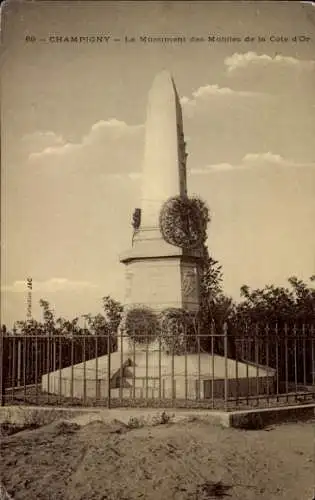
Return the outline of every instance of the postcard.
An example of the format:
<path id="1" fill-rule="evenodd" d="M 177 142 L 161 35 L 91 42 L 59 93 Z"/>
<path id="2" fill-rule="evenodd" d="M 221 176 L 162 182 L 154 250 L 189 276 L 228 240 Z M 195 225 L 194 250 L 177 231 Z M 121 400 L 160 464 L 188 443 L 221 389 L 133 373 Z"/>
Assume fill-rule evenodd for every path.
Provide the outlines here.
<path id="1" fill-rule="evenodd" d="M 32 460 L 24 446 L 28 438 L 5 424 L 5 462 L 1 498 L 185 499 L 217 498 L 233 494 L 233 498 L 311 498 L 313 477 L 311 465 L 312 441 L 309 427 L 297 424 L 258 435 L 186 422 L 183 428 L 172 420 L 173 408 L 203 409 L 223 423 L 234 421 L 231 412 L 306 405 L 314 407 L 315 367 L 315 140 L 315 7 L 313 2 L 107 1 L 10 1 L 1 6 L 1 267 L 0 405 L 68 408 L 75 406 L 117 407 L 146 407 L 162 409 L 154 421 L 154 448 L 140 414 L 129 412 L 114 430 L 91 416 L 68 422 L 59 427 L 39 428 Z M 255 421 L 258 428 L 267 424 L 259 414 Z M 295 480 L 302 466 L 303 485 Z M 40 463 L 40 446 L 46 447 Z"/>

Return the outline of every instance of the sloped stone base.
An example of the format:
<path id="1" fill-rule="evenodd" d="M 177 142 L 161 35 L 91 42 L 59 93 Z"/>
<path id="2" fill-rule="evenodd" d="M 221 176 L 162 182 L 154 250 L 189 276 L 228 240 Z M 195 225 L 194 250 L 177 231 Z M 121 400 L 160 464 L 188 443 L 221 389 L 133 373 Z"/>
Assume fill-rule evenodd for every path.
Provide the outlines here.
<path id="1" fill-rule="evenodd" d="M 223 398 L 225 391 L 225 376 L 228 381 L 228 397 L 245 395 L 270 394 L 274 393 L 274 382 L 275 370 L 267 367 L 257 366 L 214 355 L 203 353 L 184 356 L 170 356 L 157 350 L 149 351 L 137 349 L 121 351 L 92 360 L 42 376 L 42 391 L 59 394 L 65 397 L 88 398 L 99 400 L 106 398 L 111 390 L 111 397 L 137 398 L 188 399 Z"/>

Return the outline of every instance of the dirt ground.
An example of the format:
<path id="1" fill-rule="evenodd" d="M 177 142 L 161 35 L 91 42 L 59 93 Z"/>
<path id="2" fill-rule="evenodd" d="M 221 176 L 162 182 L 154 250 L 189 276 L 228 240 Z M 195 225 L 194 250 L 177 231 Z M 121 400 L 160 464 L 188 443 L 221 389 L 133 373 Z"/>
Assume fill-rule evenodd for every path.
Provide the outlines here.
<path id="1" fill-rule="evenodd" d="M 198 500 L 220 498 L 250 500 L 259 499 L 314 500 L 315 470 L 314 422 L 285 424 L 261 430 L 246 430 L 226 429 L 197 420 L 192 422 L 168 423 L 151 427 L 131 428 L 119 422 L 108 423 L 95 421 L 83 426 L 74 423 L 58 422 L 33 430 L 27 430 L 1 438 L 0 465 L 1 482 L 13 499 L 52 500 L 130 500 L 140 499 L 157 500 Z"/>

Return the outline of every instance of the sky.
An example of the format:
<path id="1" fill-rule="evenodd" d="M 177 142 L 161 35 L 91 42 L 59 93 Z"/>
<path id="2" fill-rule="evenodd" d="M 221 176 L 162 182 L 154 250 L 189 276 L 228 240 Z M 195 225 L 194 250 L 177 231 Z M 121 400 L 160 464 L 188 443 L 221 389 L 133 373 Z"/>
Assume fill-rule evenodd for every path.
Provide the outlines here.
<path id="1" fill-rule="evenodd" d="M 10 325 L 26 316 L 26 277 L 33 277 L 33 317 L 40 318 L 39 298 L 47 298 L 59 316 L 73 317 L 90 312 L 94 314 L 101 312 L 101 297 L 108 295 L 124 301 L 124 265 L 119 262 L 119 255 L 130 248 L 132 235 L 131 220 L 133 209 L 140 206 L 141 176 L 147 96 L 155 74 L 165 68 L 172 73 L 182 104 L 185 136 L 187 144 L 188 193 L 201 196 L 210 208 L 212 220 L 208 232 L 209 252 L 223 267 L 225 292 L 237 300 L 243 283 L 255 289 L 269 284 L 284 285 L 292 274 L 306 280 L 315 273 L 315 33 L 315 6 L 301 2 L 149 2 L 83 2 L 13 1 L 3 4 L 1 14 L 2 60 L 1 68 L 1 322 Z M 96 35 L 110 39 L 96 42 L 67 41 L 67 37 L 91 37 Z M 177 42 L 143 42 L 144 37 L 177 37 Z M 216 37 L 216 41 L 208 41 L 208 36 Z"/>

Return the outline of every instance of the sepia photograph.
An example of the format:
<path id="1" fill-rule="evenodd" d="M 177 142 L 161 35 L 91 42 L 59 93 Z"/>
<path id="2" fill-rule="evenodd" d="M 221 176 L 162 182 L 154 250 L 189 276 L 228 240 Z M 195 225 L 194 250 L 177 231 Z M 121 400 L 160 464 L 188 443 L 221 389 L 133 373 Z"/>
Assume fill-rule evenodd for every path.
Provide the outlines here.
<path id="1" fill-rule="evenodd" d="M 0 500 L 36 499 L 41 500 L 204 500 L 217 498 L 315 500 L 314 460 L 315 378 L 315 2 L 109 0 L 7 0 L 1 4 L 1 175 Z"/>

